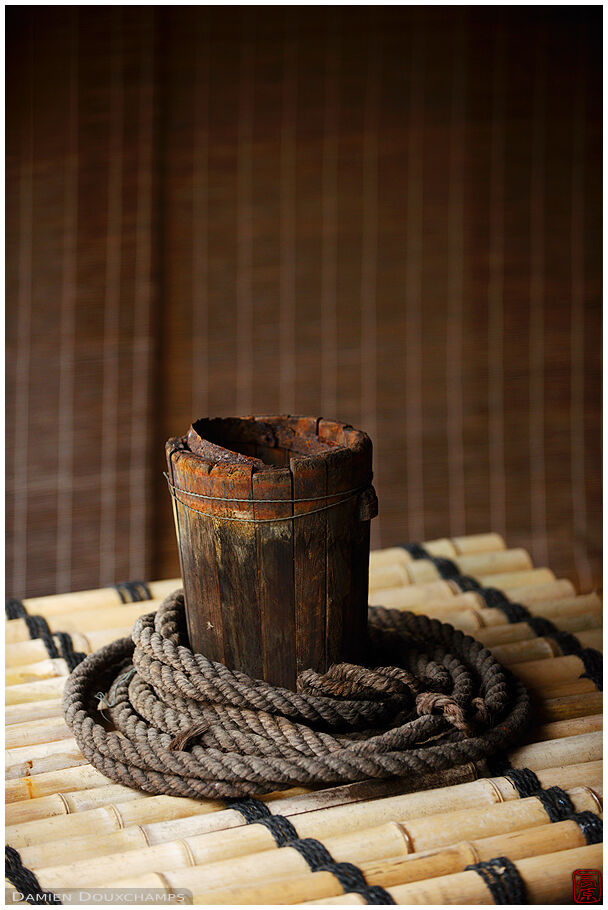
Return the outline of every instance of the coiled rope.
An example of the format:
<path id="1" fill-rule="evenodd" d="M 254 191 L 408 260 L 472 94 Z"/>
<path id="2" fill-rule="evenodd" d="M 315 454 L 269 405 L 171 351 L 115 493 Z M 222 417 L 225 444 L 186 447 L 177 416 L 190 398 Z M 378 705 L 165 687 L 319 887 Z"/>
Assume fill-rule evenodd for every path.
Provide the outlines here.
<path id="1" fill-rule="evenodd" d="M 84 659 L 68 678 L 63 699 L 65 717 L 85 758 L 107 777 L 146 792 L 196 798 L 251 796 L 290 786 L 324 784 L 396 776 L 420 776 L 488 757 L 511 745 L 529 721 L 529 699 L 526 689 L 478 642 L 449 625 L 415 614 L 380 608 L 369 608 L 369 662 L 375 669 L 347 664 L 335 665 L 323 676 L 309 669 L 299 676 L 297 692 L 272 686 L 196 654 L 187 647 L 183 591 L 171 594 L 155 612 L 137 619 L 131 637 L 120 639 Z M 96 699 L 100 689 L 107 693 L 103 703 L 113 730 L 102 723 Z"/>

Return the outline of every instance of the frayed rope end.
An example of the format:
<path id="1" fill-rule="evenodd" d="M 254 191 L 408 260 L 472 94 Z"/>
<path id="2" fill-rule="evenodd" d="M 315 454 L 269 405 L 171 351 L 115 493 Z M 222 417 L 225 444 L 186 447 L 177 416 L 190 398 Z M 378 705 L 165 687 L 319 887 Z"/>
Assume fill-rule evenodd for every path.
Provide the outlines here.
<path id="1" fill-rule="evenodd" d="M 169 751 L 183 751 L 190 744 L 193 739 L 202 734 L 208 729 L 208 724 L 204 722 L 200 722 L 193 725 L 189 728 L 176 735 L 168 747 Z"/>

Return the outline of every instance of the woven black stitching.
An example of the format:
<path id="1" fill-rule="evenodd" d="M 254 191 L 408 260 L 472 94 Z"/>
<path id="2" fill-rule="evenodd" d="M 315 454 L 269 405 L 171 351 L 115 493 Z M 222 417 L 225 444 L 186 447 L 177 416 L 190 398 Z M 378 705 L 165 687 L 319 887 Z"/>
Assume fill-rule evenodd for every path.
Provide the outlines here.
<path id="1" fill-rule="evenodd" d="M 600 652 L 591 648 L 583 648 L 576 652 L 576 656 L 580 658 L 585 667 L 585 673 L 581 674 L 581 678 L 587 678 L 591 679 L 598 690 L 603 692 L 603 658 Z"/>
<path id="2" fill-rule="evenodd" d="M 329 871 L 337 878 L 345 893 L 352 892 L 356 892 L 360 893 L 368 887 L 360 869 L 353 864 L 348 862 L 333 862 L 326 865 L 321 865 L 314 871 Z"/>
<path id="3" fill-rule="evenodd" d="M 27 615 L 27 610 L 21 601 L 15 598 L 7 598 L 5 604 L 5 610 L 7 619 L 12 620 L 12 619 L 23 618 Z"/>
<path id="4" fill-rule="evenodd" d="M 358 893 L 363 897 L 368 905 L 376 904 L 381 905 L 389 904 L 393 905 L 395 903 L 392 897 L 385 889 L 380 886 L 368 886 L 360 869 L 350 863 L 336 863 L 327 869 L 334 874 L 346 893 Z"/>
<path id="5" fill-rule="evenodd" d="M 567 820 L 576 821 L 588 844 L 600 843 L 603 839 L 603 821 L 591 811 L 576 812 L 573 804 L 567 793 L 561 787 L 555 786 L 544 790 L 536 774 L 530 768 L 516 769 L 511 767 L 504 753 L 492 757 L 487 763 L 490 773 L 494 776 L 505 776 L 512 782 L 521 798 L 535 797 L 540 800 L 549 818 L 551 823 Z"/>
<path id="6" fill-rule="evenodd" d="M 61 900 L 52 892 L 43 890 L 35 874 L 23 865 L 20 855 L 13 847 L 5 845 L 5 876 L 17 890 L 24 896 L 26 901 L 32 904 L 62 904 Z"/>
<path id="7" fill-rule="evenodd" d="M 226 806 L 241 813 L 247 824 L 249 824 L 271 815 L 270 811 L 264 802 L 256 799 L 236 799 L 232 800 L 226 800 Z"/>
<path id="8" fill-rule="evenodd" d="M 119 595 L 122 603 L 137 602 L 152 599 L 151 593 L 146 583 L 138 580 L 132 581 L 119 582 L 113 586 Z"/>
<path id="9" fill-rule="evenodd" d="M 509 623 L 513 624 L 521 622 L 528 621 L 531 615 L 528 609 L 524 605 L 509 601 L 505 598 L 501 603 L 496 605 L 496 608 L 501 610 Z M 483 591 L 480 591 L 481 594 L 483 598 Z"/>
<path id="10" fill-rule="evenodd" d="M 323 844 L 314 838 L 303 838 L 292 842 L 287 845 L 298 851 L 307 863 L 311 871 L 327 871 L 335 876 L 345 893 L 358 893 L 363 897 L 367 904 L 383 904 L 394 905 L 394 900 L 386 890 L 380 886 L 368 886 L 361 870 L 353 864 L 344 862 L 340 863 L 335 862 Z"/>
<path id="11" fill-rule="evenodd" d="M 85 659 L 86 654 L 82 652 L 76 652 L 73 647 L 73 643 L 70 634 L 63 632 L 56 632 L 53 637 L 59 642 L 61 655 L 66 662 L 71 672 L 75 667 Z"/>
<path id="12" fill-rule="evenodd" d="M 543 788 L 535 795 L 541 802 L 551 822 L 554 823 L 568 819 L 575 814 L 575 808 L 569 796 L 564 790 L 557 786 L 553 786 L 545 790 Z"/>
<path id="13" fill-rule="evenodd" d="M 587 844 L 594 844 L 603 842 L 603 820 L 588 809 L 582 812 L 573 814 L 570 820 L 575 821 L 578 825 L 585 838 Z"/>
<path id="14" fill-rule="evenodd" d="M 416 543 L 409 544 L 401 544 L 400 546 L 410 554 L 414 560 L 421 559 L 431 559 L 430 555 L 420 544 Z"/>
<path id="15" fill-rule="evenodd" d="M 334 865 L 334 860 L 329 852 L 320 841 L 312 838 L 306 838 L 298 839 L 296 834 L 296 840 L 288 845 L 299 853 L 305 860 L 312 872 L 317 871 Z M 362 873 L 360 874 L 362 880 Z"/>
<path id="16" fill-rule="evenodd" d="M 288 844 L 292 841 L 298 839 L 298 835 L 296 830 L 290 820 L 284 816 L 276 815 L 270 815 L 269 817 L 256 819 L 255 823 L 260 824 L 267 828 L 272 835 L 278 847 L 282 847 Z"/>
<path id="17" fill-rule="evenodd" d="M 526 621 L 537 636 L 547 637 L 555 633 L 556 627 L 551 621 L 543 617 L 530 616 Z"/>
<path id="18" fill-rule="evenodd" d="M 481 585 L 479 589 L 487 606 L 500 609 L 509 604 L 510 602 L 504 593 L 499 589 L 492 587 L 482 588 Z M 522 604 L 522 611 L 528 612 Z"/>
<path id="19" fill-rule="evenodd" d="M 507 777 L 513 784 L 521 798 L 525 798 L 537 795 L 542 790 L 542 786 L 537 776 L 531 769 L 525 768 L 522 769 L 508 768 L 503 772 L 503 776 Z"/>
<path id="20" fill-rule="evenodd" d="M 461 574 L 456 564 L 451 560 L 444 557 L 431 557 L 431 560 L 437 569 L 442 579 L 449 580 L 455 579 Z"/>
<path id="21" fill-rule="evenodd" d="M 62 632 L 53 633 L 44 617 L 37 615 L 30 615 L 21 601 L 9 597 L 6 602 L 6 614 L 9 619 L 21 618 L 25 620 L 31 640 L 40 639 L 43 643 L 51 659 L 63 658 L 67 664 L 70 672 L 86 657 L 86 653 L 74 651 L 71 637 L 68 633 Z M 59 641 L 60 649 L 56 646 L 55 639 Z"/>
<path id="22" fill-rule="evenodd" d="M 526 622 L 537 635 L 553 639 L 564 655 L 574 655 L 580 658 L 584 665 L 585 671 L 580 678 L 590 678 L 599 691 L 603 691 L 603 658 L 601 653 L 595 649 L 583 647 L 578 639 L 573 634 L 562 631 L 548 619 L 533 616 L 527 607 L 519 603 L 511 602 L 503 592 L 496 588 L 485 588 L 473 577 L 460 574 L 458 567 L 452 560 L 433 556 L 419 543 L 401 545 L 415 560 L 424 559 L 434 564 L 442 578 L 454 582 L 463 592 L 474 591 L 480 595 L 487 607 L 501 609 L 509 623 Z"/>
<path id="23" fill-rule="evenodd" d="M 367 886 L 365 889 L 358 892 L 363 898 L 368 905 L 395 905 L 395 902 L 390 893 L 380 886 Z"/>
<path id="24" fill-rule="evenodd" d="M 474 871 L 479 874 L 488 888 L 495 904 L 524 904 L 528 903 L 524 882 L 514 864 L 506 857 L 500 856 L 487 861 L 466 866 L 465 871 Z"/>
<path id="25" fill-rule="evenodd" d="M 321 842 L 313 838 L 300 838 L 291 821 L 284 816 L 272 815 L 267 805 L 261 801 L 254 798 L 241 800 L 237 799 L 226 800 L 226 807 L 239 811 L 247 824 L 261 824 L 270 831 L 278 848 L 290 846 L 302 856 L 312 871 L 327 871 L 335 876 L 345 893 L 354 892 L 360 894 L 367 904 L 395 904 L 389 893 L 379 886 L 368 886 L 362 872 L 354 864 L 334 861 L 330 853 Z"/>
<path id="26" fill-rule="evenodd" d="M 462 592 L 470 592 L 468 591 L 478 592 L 482 590 L 482 586 L 477 580 L 470 576 L 465 576 L 461 575 L 455 580 Z"/>
<path id="27" fill-rule="evenodd" d="M 41 639 L 45 647 L 50 658 L 55 659 L 59 658 L 60 654 L 54 642 L 51 631 L 45 619 L 40 616 L 32 616 L 28 615 L 24 617 L 31 639 Z"/>

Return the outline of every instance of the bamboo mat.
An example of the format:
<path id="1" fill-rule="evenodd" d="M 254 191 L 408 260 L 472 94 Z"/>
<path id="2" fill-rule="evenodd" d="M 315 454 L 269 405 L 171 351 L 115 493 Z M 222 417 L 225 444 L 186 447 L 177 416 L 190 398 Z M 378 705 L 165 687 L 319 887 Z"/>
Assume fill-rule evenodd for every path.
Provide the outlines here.
<path id="1" fill-rule="evenodd" d="M 111 588 L 6 603 L 6 835 L 11 881 L 6 900 L 16 901 L 26 876 L 31 889 L 51 892 L 137 889 L 172 902 L 185 893 L 196 904 L 398 903 L 402 904 L 571 903 L 574 871 L 601 869 L 602 756 L 601 603 L 596 593 L 577 594 L 570 582 L 532 564 L 524 549 L 507 549 L 499 535 L 487 534 L 372 552 L 370 564 L 370 603 L 429 614 L 473 634 L 528 685 L 534 701 L 536 722 L 520 746 L 486 764 L 480 761 L 438 775 L 417 793 L 409 780 L 369 781 L 321 789 L 294 788 L 229 807 L 225 801 L 203 801 L 147 795 L 111 782 L 84 760 L 62 717 L 61 695 L 69 670 L 83 655 L 128 632 L 134 620 L 179 585 L 179 580 L 127 583 Z M 589 880 L 579 875 L 575 887 L 589 887 Z"/>

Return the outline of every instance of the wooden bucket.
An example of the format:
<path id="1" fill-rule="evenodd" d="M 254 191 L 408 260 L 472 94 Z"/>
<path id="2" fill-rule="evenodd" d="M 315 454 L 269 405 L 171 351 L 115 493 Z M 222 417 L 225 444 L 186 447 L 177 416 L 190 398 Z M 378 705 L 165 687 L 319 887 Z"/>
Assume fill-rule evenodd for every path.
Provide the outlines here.
<path id="1" fill-rule="evenodd" d="M 372 443 L 366 434 L 348 425 L 312 417 L 277 416 L 206 419 L 195 421 L 186 437 L 169 439 L 166 449 L 186 604 L 189 638 L 193 650 L 257 678 L 294 689 L 297 675 L 308 667 L 321 672 L 340 661 L 360 662 L 364 655 L 367 623 L 370 519 L 377 515 L 377 500 L 372 485 Z"/>

